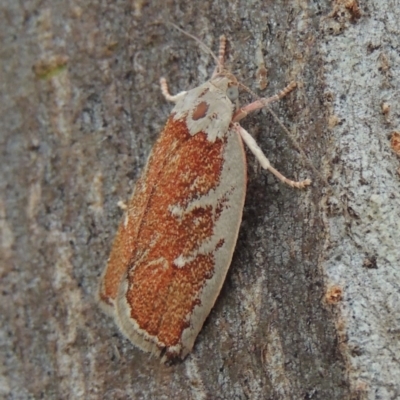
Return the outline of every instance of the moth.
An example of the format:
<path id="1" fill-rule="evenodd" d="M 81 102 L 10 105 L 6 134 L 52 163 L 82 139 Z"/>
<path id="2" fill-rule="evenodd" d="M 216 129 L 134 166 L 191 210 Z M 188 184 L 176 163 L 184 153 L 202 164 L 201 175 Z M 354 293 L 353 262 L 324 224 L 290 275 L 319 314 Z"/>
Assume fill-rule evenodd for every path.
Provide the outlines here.
<path id="1" fill-rule="evenodd" d="M 127 205 L 125 214 L 119 226 L 107 265 L 101 277 L 99 295 L 102 306 L 114 319 L 122 333 L 137 347 L 160 357 L 163 362 L 176 359 L 184 359 L 192 349 L 196 339 L 219 294 L 231 262 L 242 217 L 246 190 L 246 160 L 244 142 L 263 167 L 271 172 L 281 181 L 295 188 L 304 188 L 312 182 L 308 179 L 298 182 L 289 180 L 273 168 L 253 138 L 239 123 L 246 115 L 284 97 L 296 87 L 294 81 L 273 97 L 259 99 L 243 107 L 238 106 L 239 82 L 224 66 L 226 39 L 222 35 L 218 57 L 213 55 L 217 65 L 209 81 L 193 89 L 173 95 L 169 93 L 165 78 L 160 80 L 163 97 L 176 104 L 153 148 L 141 177 L 136 184 L 133 195 Z"/>

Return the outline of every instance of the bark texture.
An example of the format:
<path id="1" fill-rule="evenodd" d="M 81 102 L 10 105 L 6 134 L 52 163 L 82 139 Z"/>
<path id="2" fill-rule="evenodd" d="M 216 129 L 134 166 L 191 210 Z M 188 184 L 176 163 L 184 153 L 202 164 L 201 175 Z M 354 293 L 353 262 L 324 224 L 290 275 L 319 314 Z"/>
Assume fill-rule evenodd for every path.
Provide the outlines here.
<path id="1" fill-rule="evenodd" d="M 398 1 L 363 0 L 360 4 L 345 0 L 203 1 L 33 1 L 19 2 L 3 0 L 0 15 L 0 113 L 0 244 L 1 252 L 0 277 L 0 397 L 8 399 L 368 399 L 396 399 L 400 397 L 400 250 L 400 203 L 399 158 L 390 147 L 390 133 L 399 129 L 400 8 Z M 253 156 L 248 154 L 248 191 L 242 226 L 230 271 L 218 300 L 186 361 L 168 367 L 131 346 L 96 303 L 97 282 L 105 265 L 122 212 L 116 203 L 129 197 L 150 150 L 171 109 L 161 95 L 157 80 L 166 75 L 173 93 L 193 87 L 209 78 L 214 61 L 192 41 L 159 21 L 171 20 L 197 36 L 215 51 L 222 32 L 229 38 L 228 64 L 239 79 L 262 97 L 271 95 L 295 79 L 299 88 L 274 108 L 308 158 L 301 156 L 283 131 L 267 111 L 247 118 L 242 125 L 254 136 L 275 167 L 290 178 L 313 178 L 313 187 L 300 192 L 280 184 L 269 174 L 260 170 Z M 241 104 L 251 99 L 244 93 Z M 320 176 L 308 165 L 309 158 Z"/>

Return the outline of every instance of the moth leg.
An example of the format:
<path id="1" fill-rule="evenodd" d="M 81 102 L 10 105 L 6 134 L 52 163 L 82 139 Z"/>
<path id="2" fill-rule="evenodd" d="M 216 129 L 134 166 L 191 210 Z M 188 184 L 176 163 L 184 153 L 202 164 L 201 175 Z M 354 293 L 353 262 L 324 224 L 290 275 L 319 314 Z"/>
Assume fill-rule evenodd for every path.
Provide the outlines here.
<path id="1" fill-rule="evenodd" d="M 243 107 L 236 111 L 233 117 L 233 122 L 237 122 L 246 117 L 250 113 L 265 107 L 271 103 L 277 101 L 281 99 L 287 95 L 296 88 L 297 84 L 293 81 L 282 90 L 273 96 L 266 98 L 262 98 L 251 103 Z"/>
<path id="2" fill-rule="evenodd" d="M 225 35 L 221 35 L 219 39 L 220 43 L 219 44 L 218 61 L 218 65 L 215 68 L 211 78 L 212 79 L 221 72 L 222 72 L 224 65 L 225 60 L 226 44 L 226 39 Z"/>
<path id="3" fill-rule="evenodd" d="M 255 156 L 263 168 L 269 171 L 273 174 L 280 180 L 286 184 L 292 187 L 302 189 L 311 184 L 311 180 L 307 179 L 302 181 L 294 181 L 290 180 L 283 175 L 271 165 L 268 159 L 264 154 L 254 139 L 245 129 L 241 127 L 239 123 L 234 123 L 233 126 L 238 133 L 251 151 Z"/>
<path id="4" fill-rule="evenodd" d="M 168 86 L 167 82 L 165 78 L 160 78 L 160 83 L 161 91 L 166 100 L 175 103 L 185 96 L 187 92 L 185 91 L 179 92 L 179 93 L 175 95 L 171 95 L 169 92 Z"/>
<path id="5" fill-rule="evenodd" d="M 117 206 L 123 211 L 127 211 L 128 209 L 128 205 L 123 201 L 121 200 L 117 202 Z"/>

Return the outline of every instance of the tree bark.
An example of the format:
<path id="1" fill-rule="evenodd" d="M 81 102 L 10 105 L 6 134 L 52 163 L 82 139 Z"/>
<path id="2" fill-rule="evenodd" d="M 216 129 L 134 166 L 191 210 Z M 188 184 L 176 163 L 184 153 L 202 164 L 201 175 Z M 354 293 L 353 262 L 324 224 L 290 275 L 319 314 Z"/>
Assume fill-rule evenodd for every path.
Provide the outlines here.
<path id="1" fill-rule="evenodd" d="M 1 266 L 0 397 L 11 399 L 45 398 L 50 399 L 392 399 L 400 398 L 400 289 L 399 158 L 390 147 L 390 133 L 399 129 L 399 5 L 397 1 L 362 0 L 359 10 L 356 1 L 210 1 L 52 2 L 48 0 L 21 2 L 3 1 L 0 23 L 1 47 L 1 125 L 0 226 Z M 274 166 L 291 179 L 313 179 L 312 187 L 301 192 L 285 186 L 260 168 L 252 155 L 248 152 L 248 190 L 241 231 L 228 276 L 216 304 L 197 339 L 193 350 L 186 360 L 168 367 L 137 349 L 121 335 L 111 319 L 100 311 L 96 299 L 99 277 L 105 265 L 122 212 L 116 202 L 128 200 L 152 146 L 172 108 L 161 95 L 158 80 L 165 75 L 173 93 L 194 87 L 208 79 L 214 67 L 213 59 L 194 42 L 161 21 L 173 21 L 217 51 L 219 35 L 226 34 L 229 43 L 227 64 L 239 80 L 260 96 L 273 95 L 294 79 L 299 87 L 273 108 L 291 132 L 290 139 L 270 114 L 263 111 L 244 120 L 242 125 L 253 135 Z M 249 103 L 250 97 L 244 92 L 240 103 Z"/>

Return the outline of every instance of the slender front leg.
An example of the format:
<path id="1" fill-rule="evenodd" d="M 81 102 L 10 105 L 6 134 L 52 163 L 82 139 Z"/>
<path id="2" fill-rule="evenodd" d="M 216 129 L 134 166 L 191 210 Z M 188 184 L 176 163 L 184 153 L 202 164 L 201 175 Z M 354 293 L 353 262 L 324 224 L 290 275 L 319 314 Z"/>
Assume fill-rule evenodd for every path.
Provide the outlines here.
<path id="1" fill-rule="evenodd" d="M 245 129 L 241 127 L 239 123 L 233 123 L 234 128 L 241 137 L 251 151 L 255 156 L 263 168 L 270 171 L 273 174 L 280 180 L 286 184 L 292 187 L 302 189 L 311 184 L 311 180 L 307 179 L 302 181 L 294 181 L 290 180 L 281 174 L 279 171 L 272 167 L 268 159 L 264 154 L 254 139 Z"/>
<path id="2" fill-rule="evenodd" d="M 179 93 L 175 95 L 171 95 L 169 92 L 168 85 L 165 78 L 160 78 L 160 83 L 161 91 L 166 100 L 175 103 L 181 99 L 188 92 L 184 91 L 180 92 Z"/>
<path id="3" fill-rule="evenodd" d="M 296 88 L 297 84 L 293 81 L 278 93 L 271 97 L 267 98 L 262 98 L 251 103 L 241 108 L 234 114 L 233 118 L 233 122 L 237 122 L 244 118 L 250 113 L 265 107 L 269 104 L 276 101 L 280 100 Z"/>

